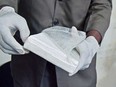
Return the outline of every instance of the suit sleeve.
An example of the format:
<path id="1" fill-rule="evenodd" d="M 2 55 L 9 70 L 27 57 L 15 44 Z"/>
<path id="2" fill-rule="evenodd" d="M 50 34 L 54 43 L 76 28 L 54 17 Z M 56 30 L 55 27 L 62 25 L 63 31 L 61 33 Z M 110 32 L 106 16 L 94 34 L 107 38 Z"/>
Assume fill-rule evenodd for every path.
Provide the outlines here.
<path id="1" fill-rule="evenodd" d="M 105 33 L 108 28 L 110 20 L 111 13 L 112 7 L 112 0 L 92 0 L 90 8 L 88 12 L 88 14 L 86 22 L 86 31 L 90 31 L 93 30 L 93 29 L 98 31 L 101 35 L 103 37 Z"/>
<path id="2" fill-rule="evenodd" d="M 17 12 L 18 4 L 19 0 L 0 0 L 0 8 L 4 7 L 5 6 L 10 6 L 13 7 Z"/>

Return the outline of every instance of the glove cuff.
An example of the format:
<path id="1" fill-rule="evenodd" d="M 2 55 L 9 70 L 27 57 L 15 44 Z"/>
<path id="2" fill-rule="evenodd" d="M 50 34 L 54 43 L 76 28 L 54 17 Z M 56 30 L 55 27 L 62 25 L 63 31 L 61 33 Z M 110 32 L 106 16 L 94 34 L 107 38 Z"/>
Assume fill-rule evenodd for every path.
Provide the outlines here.
<path id="1" fill-rule="evenodd" d="M 4 15 L 11 12 L 15 12 L 15 9 L 14 8 L 9 6 L 4 6 L 6 7 L 1 8 L 0 12 L 0 16 Z"/>

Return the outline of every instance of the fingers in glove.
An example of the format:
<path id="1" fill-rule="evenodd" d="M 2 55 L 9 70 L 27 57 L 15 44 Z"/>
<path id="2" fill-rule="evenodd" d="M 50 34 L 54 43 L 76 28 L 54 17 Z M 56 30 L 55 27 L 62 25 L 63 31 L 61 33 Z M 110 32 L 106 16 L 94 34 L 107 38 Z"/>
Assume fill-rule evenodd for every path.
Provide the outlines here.
<path id="1" fill-rule="evenodd" d="M 0 45 L 3 46 L 1 47 L 7 50 L 13 51 L 17 52 L 15 50 L 4 42 L 2 38 L 0 41 Z"/>
<path id="2" fill-rule="evenodd" d="M 22 54 L 26 53 L 25 52 L 23 48 L 15 39 L 10 32 L 9 30 L 8 32 L 4 32 L 4 35 L 2 35 L 2 38 L 5 43 L 13 49 L 17 51 L 18 53 Z M 7 27 L 6 26 L 6 28 L 7 28 Z"/>
<path id="3" fill-rule="evenodd" d="M 89 65 L 91 64 L 86 64 L 80 69 L 83 70 L 89 68 Z"/>
<path id="4" fill-rule="evenodd" d="M 2 40 L 3 41 L 0 41 L 2 43 L 0 43 L 2 47 L 3 48 L 9 51 L 12 51 L 9 53 L 18 54 L 22 54 L 24 53 L 20 53 L 18 52 L 8 45 Z M 26 55 L 27 54 L 30 52 L 28 50 L 24 49 Z"/>
<path id="5" fill-rule="evenodd" d="M 19 54 L 18 52 L 10 50 L 3 48 L 4 47 L 0 45 L 0 48 L 4 53 L 12 55 L 12 54 L 16 54 L 14 55 Z"/>

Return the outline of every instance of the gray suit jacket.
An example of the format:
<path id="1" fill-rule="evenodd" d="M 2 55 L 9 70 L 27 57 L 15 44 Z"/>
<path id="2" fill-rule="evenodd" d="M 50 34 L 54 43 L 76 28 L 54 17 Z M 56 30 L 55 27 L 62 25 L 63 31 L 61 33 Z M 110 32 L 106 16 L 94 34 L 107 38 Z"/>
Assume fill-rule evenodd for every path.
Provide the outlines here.
<path id="1" fill-rule="evenodd" d="M 100 32 L 103 37 L 109 25 L 110 18 L 111 12 L 111 6 L 112 8 L 111 0 L 0 0 L 0 6 L 2 7 L 6 5 L 11 6 L 15 8 L 19 14 L 26 18 L 28 24 L 31 32 L 31 34 L 39 33 L 40 32 L 44 29 L 48 27 L 54 26 L 56 25 L 68 27 L 76 26 L 78 29 L 86 32 L 91 30 L 94 29 Z M 45 70 L 46 65 L 46 61 L 36 55 L 32 53 L 29 54 L 20 56 L 13 56 L 12 58 L 12 62 L 11 66 L 12 70 L 12 74 L 14 79 L 14 83 L 16 87 L 39 87 L 41 83 L 42 77 Z M 96 85 L 96 81 L 95 58 L 94 58 L 89 68 L 85 70 L 79 72 L 73 76 L 71 77 L 68 76 L 68 73 L 57 67 L 56 68 L 56 75 L 57 79 L 58 87 L 95 87 Z"/>

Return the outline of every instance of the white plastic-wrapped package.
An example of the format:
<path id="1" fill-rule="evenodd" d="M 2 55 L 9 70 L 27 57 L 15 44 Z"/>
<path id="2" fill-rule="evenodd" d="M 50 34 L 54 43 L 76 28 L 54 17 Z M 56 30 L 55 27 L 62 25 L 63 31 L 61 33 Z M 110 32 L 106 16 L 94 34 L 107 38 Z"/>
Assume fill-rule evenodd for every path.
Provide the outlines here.
<path id="1" fill-rule="evenodd" d="M 39 34 L 31 35 L 27 40 L 24 45 L 24 48 L 31 51 L 36 54 L 40 56 L 46 60 L 61 68 L 70 73 L 73 73 L 78 65 L 79 61 L 79 54 L 77 50 L 75 49 L 77 45 L 83 41 L 86 37 L 86 34 L 84 32 L 80 31 L 78 31 L 75 27 L 69 28 L 57 26 L 53 27 L 51 27 L 44 30 L 40 33 Z"/>

